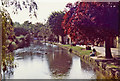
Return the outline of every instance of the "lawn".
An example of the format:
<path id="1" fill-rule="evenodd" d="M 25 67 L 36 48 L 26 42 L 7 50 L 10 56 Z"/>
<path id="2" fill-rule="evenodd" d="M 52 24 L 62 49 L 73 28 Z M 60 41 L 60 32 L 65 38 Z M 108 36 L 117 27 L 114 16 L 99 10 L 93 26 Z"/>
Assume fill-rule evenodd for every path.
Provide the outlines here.
<path id="1" fill-rule="evenodd" d="M 90 55 L 90 52 L 92 52 L 92 50 L 87 50 L 84 48 L 77 46 L 65 45 L 61 45 L 64 47 L 66 47 L 70 49 L 70 48 L 74 51 L 80 52 L 78 53 L 81 55 Z M 101 53 L 97 52 L 96 51 L 96 55 L 99 55 Z"/>
<path id="2" fill-rule="evenodd" d="M 64 47 L 66 47 L 70 49 L 70 48 L 74 51 L 80 52 L 78 53 L 81 55 L 90 55 L 90 52 L 92 52 L 92 50 L 84 50 L 86 49 L 78 46 L 65 45 L 61 45 Z"/>

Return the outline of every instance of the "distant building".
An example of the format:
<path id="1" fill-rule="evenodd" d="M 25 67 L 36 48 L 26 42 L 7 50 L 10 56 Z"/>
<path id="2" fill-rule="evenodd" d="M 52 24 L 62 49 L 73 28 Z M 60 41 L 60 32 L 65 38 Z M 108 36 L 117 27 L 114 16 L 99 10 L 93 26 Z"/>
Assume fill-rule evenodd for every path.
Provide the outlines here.
<path id="1" fill-rule="evenodd" d="M 118 36 L 114 37 L 115 38 L 111 37 L 110 38 L 110 44 L 111 48 L 118 48 L 120 43 L 119 44 L 120 37 Z M 72 41 L 70 35 L 66 35 L 64 38 L 65 44 L 72 44 Z M 106 41 L 102 42 L 97 43 L 97 41 L 93 44 L 96 46 L 106 47 L 105 46 L 105 42 Z M 83 40 L 80 41 L 81 43 L 82 41 Z M 60 39 L 61 39 L 61 38 L 60 37 Z M 85 41 L 83 41 L 83 42 L 84 42 Z M 90 42 L 90 44 L 91 44 L 91 43 Z"/>
<path id="2" fill-rule="evenodd" d="M 119 44 L 119 37 L 118 36 L 114 38 L 113 41 L 113 47 L 118 48 Z"/>
<path id="3" fill-rule="evenodd" d="M 72 41 L 70 36 L 68 35 L 67 34 L 64 38 L 65 44 L 72 44 Z"/>

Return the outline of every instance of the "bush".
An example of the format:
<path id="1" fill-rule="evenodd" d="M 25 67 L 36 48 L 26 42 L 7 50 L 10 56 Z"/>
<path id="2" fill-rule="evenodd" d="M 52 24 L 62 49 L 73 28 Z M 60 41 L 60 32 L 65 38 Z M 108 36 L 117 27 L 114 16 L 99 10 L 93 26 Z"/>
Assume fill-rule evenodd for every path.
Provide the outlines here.
<path id="1" fill-rule="evenodd" d="M 29 32 L 24 28 L 17 27 L 19 28 L 15 28 L 14 31 L 16 36 L 24 35 L 24 36 Z"/>

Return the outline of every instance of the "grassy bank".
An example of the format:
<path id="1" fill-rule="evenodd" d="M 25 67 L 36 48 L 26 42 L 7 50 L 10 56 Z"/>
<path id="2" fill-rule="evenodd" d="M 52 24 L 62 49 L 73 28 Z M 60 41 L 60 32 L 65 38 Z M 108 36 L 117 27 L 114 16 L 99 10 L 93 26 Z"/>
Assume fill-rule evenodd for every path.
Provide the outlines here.
<path id="1" fill-rule="evenodd" d="M 68 50 L 69 52 L 69 49 L 72 49 L 72 53 L 76 54 L 76 55 L 80 56 L 81 60 L 84 61 L 84 62 L 89 64 L 93 66 L 95 71 L 97 72 L 98 70 L 99 74 L 104 75 L 105 79 L 113 79 L 111 78 L 116 79 L 120 78 L 119 74 L 120 76 L 120 68 L 118 64 L 119 63 L 114 60 L 115 59 L 109 60 L 108 58 L 108 60 L 105 58 L 95 58 L 88 56 L 91 54 L 89 53 L 93 51 L 91 50 L 87 50 L 84 48 L 78 46 L 64 45 L 55 43 L 57 44 L 57 45 L 63 48 Z M 96 56 L 100 54 L 101 53 L 97 52 Z"/>
<path id="2" fill-rule="evenodd" d="M 92 50 L 85 50 L 85 48 L 82 48 L 78 46 L 63 45 L 60 46 L 63 47 L 70 49 L 70 47 L 73 51 L 73 53 L 79 56 L 80 56 L 81 60 L 84 61 L 84 62 L 89 64 L 93 66 L 95 71 L 97 72 L 98 71 L 100 75 L 104 75 L 105 76 L 101 78 L 110 79 L 116 79 L 120 78 L 120 68 L 118 62 L 113 59 L 112 60 L 108 60 L 104 58 L 104 59 L 97 58 L 93 58 L 89 56 L 89 55 Z M 101 54 L 97 52 L 97 55 Z"/>
<path id="3" fill-rule="evenodd" d="M 68 50 L 71 49 L 72 49 L 73 53 L 77 54 L 78 55 L 90 55 L 90 52 L 92 52 L 92 50 L 86 50 L 86 49 L 79 46 L 75 46 L 67 45 L 61 45 L 59 46 L 64 47 L 68 49 Z M 97 52 L 96 55 L 97 55 L 101 54 Z"/>
<path id="4" fill-rule="evenodd" d="M 66 47 L 69 49 L 72 49 L 74 53 L 75 52 L 76 52 L 80 55 L 90 55 L 90 52 L 92 52 L 92 50 L 84 50 L 86 49 L 78 46 L 65 45 L 61 45 L 61 46 Z"/>
<path id="5" fill-rule="evenodd" d="M 46 41 L 46 43 L 55 44 L 53 45 L 58 45 L 58 46 L 68 50 L 68 52 L 70 48 L 71 49 L 73 50 L 71 51 L 77 55 L 90 55 L 90 52 L 92 52 L 92 50 L 86 50 L 86 49 L 79 46 L 74 46 L 68 45 L 64 45 L 53 42 L 50 42 Z M 99 55 L 101 53 L 97 52 L 96 51 L 96 55 Z M 45 41 L 40 41 L 42 43 Z"/>

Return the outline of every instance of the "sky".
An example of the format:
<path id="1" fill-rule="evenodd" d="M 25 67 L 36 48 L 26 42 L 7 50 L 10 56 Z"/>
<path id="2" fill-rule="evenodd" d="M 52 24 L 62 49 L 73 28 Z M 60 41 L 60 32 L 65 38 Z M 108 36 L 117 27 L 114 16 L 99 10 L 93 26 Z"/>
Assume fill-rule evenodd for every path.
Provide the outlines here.
<path id="1" fill-rule="evenodd" d="M 33 23 L 42 22 L 40 23 L 45 23 L 45 22 L 48 18 L 51 13 L 55 11 L 61 11 L 59 10 L 63 11 L 66 5 L 66 4 L 70 2 L 70 3 L 74 3 L 79 0 L 34 0 L 37 2 L 38 8 L 37 15 L 37 19 L 34 17 L 32 17 L 32 20 L 29 16 L 29 13 L 27 9 L 25 9 L 23 10 L 18 12 L 18 14 L 14 14 L 12 13 L 13 9 L 14 8 L 7 8 L 8 12 L 9 12 L 11 17 L 14 23 L 15 22 L 23 23 L 23 22 L 28 20 Z"/>
<path id="2" fill-rule="evenodd" d="M 9 12 L 11 17 L 14 23 L 15 22 L 23 23 L 23 22 L 28 20 L 33 23 L 42 22 L 40 23 L 45 23 L 45 22 L 48 18 L 52 12 L 57 11 L 61 11 L 59 10 L 63 11 L 66 5 L 66 4 L 70 2 L 71 3 L 75 3 L 77 1 L 82 1 L 80 0 L 33 0 L 37 2 L 38 8 L 37 14 L 37 18 L 33 17 L 32 16 L 32 20 L 29 16 L 29 11 L 26 9 L 23 10 L 18 12 L 18 14 L 13 14 L 12 11 L 13 13 L 13 8 L 7 8 L 8 12 Z M 115 1 L 115 2 L 120 0 L 98 0 L 96 1 L 100 1 L 105 2 L 103 1 L 107 2 L 110 1 L 111 2 Z M 93 0 L 84 0 L 88 2 L 88 1 L 92 2 L 90 1 L 95 1 Z"/>

